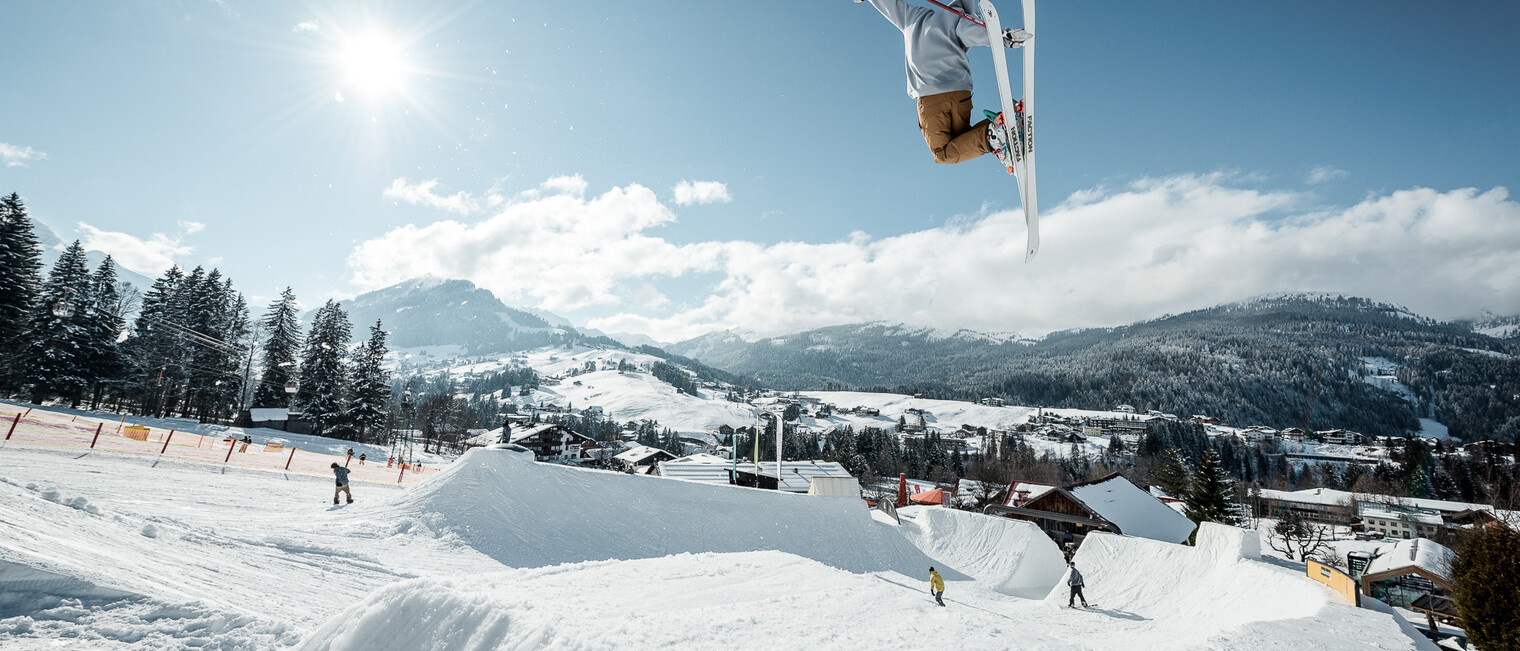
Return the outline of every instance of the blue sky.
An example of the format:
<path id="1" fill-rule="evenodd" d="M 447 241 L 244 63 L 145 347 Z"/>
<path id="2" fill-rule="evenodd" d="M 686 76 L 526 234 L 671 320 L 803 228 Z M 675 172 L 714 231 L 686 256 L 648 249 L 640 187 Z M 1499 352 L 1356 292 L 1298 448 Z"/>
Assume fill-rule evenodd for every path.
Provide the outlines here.
<path id="1" fill-rule="evenodd" d="M 1031 333 L 1084 325 L 1111 325 L 1270 291 L 1341 290 L 1393 301 L 1444 318 L 1520 310 L 1520 212 L 1502 189 L 1520 180 L 1520 93 L 1515 85 L 1520 6 L 1501 2 L 1043 3 L 1037 33 L 1040 190 L 1048 227 L 1040 258 L 1023 266 L 1016 186 L 990 157 L 954 166 L 932 164 L 904 89 L 900 35 L 868 5 L 835 0 L 760 3 L 268 2 L 26 2 L 8 9 L 0 59 L 7 99 L 0 103 L 0 190 L 21 192 L 36 215 L 66 239 L 81 237 L 152 275 L 162 263 L 216 264 L 260 304 L 288 283 L 308 305 L 425 273 L 469 278 L 516 304 L 544 307 L 596 327 L 673 339 L 719 328 L 773 331 L 873 319 Z M 987 49 L 973 50 L 978 110 L 996 102 Z M 678 202 L 674 188 L 685 180 L 699 190 Z"/>

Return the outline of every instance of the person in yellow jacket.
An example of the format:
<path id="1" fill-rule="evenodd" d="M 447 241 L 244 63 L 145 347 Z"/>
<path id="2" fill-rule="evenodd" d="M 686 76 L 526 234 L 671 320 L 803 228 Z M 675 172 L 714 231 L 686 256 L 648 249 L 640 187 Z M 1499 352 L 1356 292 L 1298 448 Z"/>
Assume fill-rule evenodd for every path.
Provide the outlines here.
<path id="1" fill-rule="evenodd" d="M 930 567 L 930 592 L 935 598 L 939 606 L 946 606 L 942 600 L 942 596 L 945 590 L 945 584 L 940 574 L 932 567 Z"/>

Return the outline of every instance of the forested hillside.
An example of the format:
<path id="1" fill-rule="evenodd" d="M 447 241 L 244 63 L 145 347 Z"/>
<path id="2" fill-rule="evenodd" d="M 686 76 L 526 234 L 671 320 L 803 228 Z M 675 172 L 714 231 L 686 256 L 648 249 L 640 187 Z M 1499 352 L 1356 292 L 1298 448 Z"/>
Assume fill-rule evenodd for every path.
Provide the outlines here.
<path id="1" fill-rule="evenodd" d="M 879 388 L 934 397 L 973 400 L 996 396 L 1018 404 L 1098 409 L 1123 404 L 1181 414 L 1209 414 L 1236 425 L 1303 426 L 1312 409 L 1312 428 L 1344 427 L 1372 434 L 1397 434 L 1419 428 L 1418 417 L 1432 415 L 1450 426 L 1450 434 L 1467 439 L 1491 437 L 1513 439 L 1520 417 L 1520 363 L 1514 343 L 1474 332 L 1469 323 L 1439 323 L 1395 306 L 1365 299 L 1323 295 L 1291 295 L 1222 306 L 1120 327 L 1057 332 L 1037 341 L 962 333 L 950 335 L 879 324 L 834 327 L 749 343 L 726 332 L 671 345 L 667 349 L 737 373 L 752 374 L 768 386 L 791 389 Z M 1398 366 L 1398 378 L 1416 392 L 1418 403 L 1364 381 L 1366 358 L 1381 358 Z"/>

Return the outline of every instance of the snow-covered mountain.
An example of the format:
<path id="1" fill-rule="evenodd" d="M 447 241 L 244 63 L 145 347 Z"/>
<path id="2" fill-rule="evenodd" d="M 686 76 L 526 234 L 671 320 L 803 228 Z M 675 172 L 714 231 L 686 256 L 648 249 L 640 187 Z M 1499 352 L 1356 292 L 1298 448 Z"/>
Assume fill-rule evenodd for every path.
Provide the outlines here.
<path id="1" fill-rule="evenodd" d="M 68 244 L 61 239 L 51 228 L 39 221 L 33 220 L 34 234 L 40 244 L 44 275 L 51 268 Z M 147 276 L 122 265 L 120 261 L 116 260 L 118 281 L 132 284 L 141 291 L 146 291 L 154 281 Z M 86 250 L 86 259 L 91 270 L 97 268 L 103 261 L 107 254 L 97 250 Z"/>
<path id="2" fill-rule="evenodd" d="M 667 350 L 731 372 L 751 375 L 768 386 L 789 390 L 888 388 L 900 393 L 961 398 L 999 397 L 1013 404 L 1100 409 L 1123 403 L 1175 413 L 1211 414 L 1235 422 L 1268 424 L 1275 427 L 1301 426 L 1307 403 L 1316 402 L 1316 426 L 1349 428 L 1378 435 L 1418 431 L 1430 405 L 1410 403 L 1405 396 L 1359 381 L 1363 356 L 1407 359 L 1412 385 L 1427 386 L 1459 360 L 1472 359 L 1458 368 L 1475 385 L 1513 385 L 1515 339 L 1498 339 L 1465 323 L 1442 323 L 1391 303 L 1330 293 L 1265 294 L 1246 301 L 1114 327 L 1053 332 L 1037 340 L 969 332 L 952 333 L 881 323 L 846 325 L 753 340 L 735 332 L 720 332 L 666 346 Z M 1462 414 L 1486 413 L 1462 403 L 1464 392 L 1437 391 L 1435 410 L 1458 437 L 1498 430 L 1520 410 L 1458 423 Z M 1495 335 L 1509 332 L 1507 322 L 1487 323 Z"/>
<path id="3" fill-rule="evenodd" d="M 355 340 L 367 338 L 369 326 L 378 319 L 390 334 L 390 346 L 396 349 L 446 346 L 455 346 L 463 354 L 505 353 L 535 348 L 578 338 L 579 334 L 567 325 L 555 325 L 534 314 L 505 305 L 490 292 L 477 287 L 470 281 L 425 277 L 414 279 L 361 295 L 344 304 L 354 326 L 353 336 Z"/>

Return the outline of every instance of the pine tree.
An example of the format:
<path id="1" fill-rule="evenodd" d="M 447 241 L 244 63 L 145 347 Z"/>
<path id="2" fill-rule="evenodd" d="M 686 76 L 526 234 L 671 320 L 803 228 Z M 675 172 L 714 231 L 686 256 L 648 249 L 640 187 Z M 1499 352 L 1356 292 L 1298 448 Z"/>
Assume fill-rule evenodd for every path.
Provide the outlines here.
<path id="1" fill-rule="evenodd" d="M 25 357 L 27 382 L 32 385 L 32 401 L 39 404 L 53 396 L 68 397 L 76 408 L 84 391 L 90 384 L 88 365 L 89 329 L 86 325 L 87 311 L 79 308 L 90 294 L 90 278 L 84 249 L 77 239 L 63 253 L 54 265 L 42 290 L 40 307 L 33 312 L 28 326 L 31 334 Z"/>
<path id="2" fill-rule="evenodd" d="M 313 433 L 320 435 L 342 422 L 348 391 L 348 376 L 345 360 L 345 349 L 351 337 L 351 326 L 347 315 L 337 302 L 330 300 L 315 314 L 301 363 L 299 390 L 295 397 L 300 412 L 313 424 Z"/>
<path id="3" fill-rule="evenodd" d="M 1163 454 L 1163 459 L 1160 465 L 1155 469 L 1154 481 L 1161 490 L 1171 497 L 1181 499 L 1188 494 L 1188 475 L 1180 451 L 1176 448 L 1168 448 Z"/>
<path id="4" fill-rule="evenodd" d="M 1232 487 L 1229 478 L 1223 469 L 1217 454 L 1211 449 L 1206 449 L 1194 471 L 1192 483 L 1185 499 L 1187 517 L 1196 523 L 1211 522 L 1233 525 L 1238 524 L 1238 516 L 1232 500 Z"/>
<path id="5" fill-rule="evenodd" d="M 97 408 L 106 390 L 119 386 L 125 371 L 125 364 L 119 346 L 118 340 L 125 326 L 123 300 L 117 279 L 116 266 L 112 257 L 108 255 L 90 277 L 89 288 L 83 305 L 88 341 L 85 362 L 91 389 L 91 409 Z"/>
<path id="6" fill-rule="evenodd" d="M 296 299 L 290 287 L 283 289 L 279 300 L 271 304 L 261 323 L 266 336 L 263 352 L 263 369 L 258 386 L 254 393 L 253 407 L 286 407 L 291 399 L 283 390 L 291 378 L 296 360 L 296 353 L 300 343 L 300 333 Z"/>
<path id="7" fill-rule="evenodd" d="M 37 305 L 42 284 L 40 250 L 30 219 L 19 195 L 13 193 L 0 199 L 0 394 L 8 394 L 18 389 L 23 379 L 24 357 L 27 346 L 27 326 Z"/>
<path id="8" fill-rule="evenodd" d="M 382 429 L 385 421 L 386 407 L 391 397 L 389 375 L 383 367 L 384 358 L 387 352 L 386 339 L 388 334 L 381 328 L 381 323 L 378 319 L 370 328 L 370 338 L 354 352 L 352 368 L 352 395 L 347 414 L 348 421 L 359 435 L 361 442 Z"/>
<path id="9" fill-rule="evenodd" d="M 169 386 L 180 369 L 180 357 L 182 346 L 179 336 L 170 324 L 173 320 L 174 298 L 186 280 L 183 271 L 176 266 L 166 271 L 162 277 L 156 279 L 142 299 L 142 305 L 132 329 L 132 336 L 123 344 L 142 414 L 163 414 L 167 409 Z"/>
<path id="10" fill-rule="evenodd" d="M 1465 535 L 1451 567 L 1455 605 L 1471 642 L 1479 649 L 1520 649 L 1520 609 L 1515 608 L 1520 599 L 1520 533 L 1500 524 L 1475 529 Z"/>

